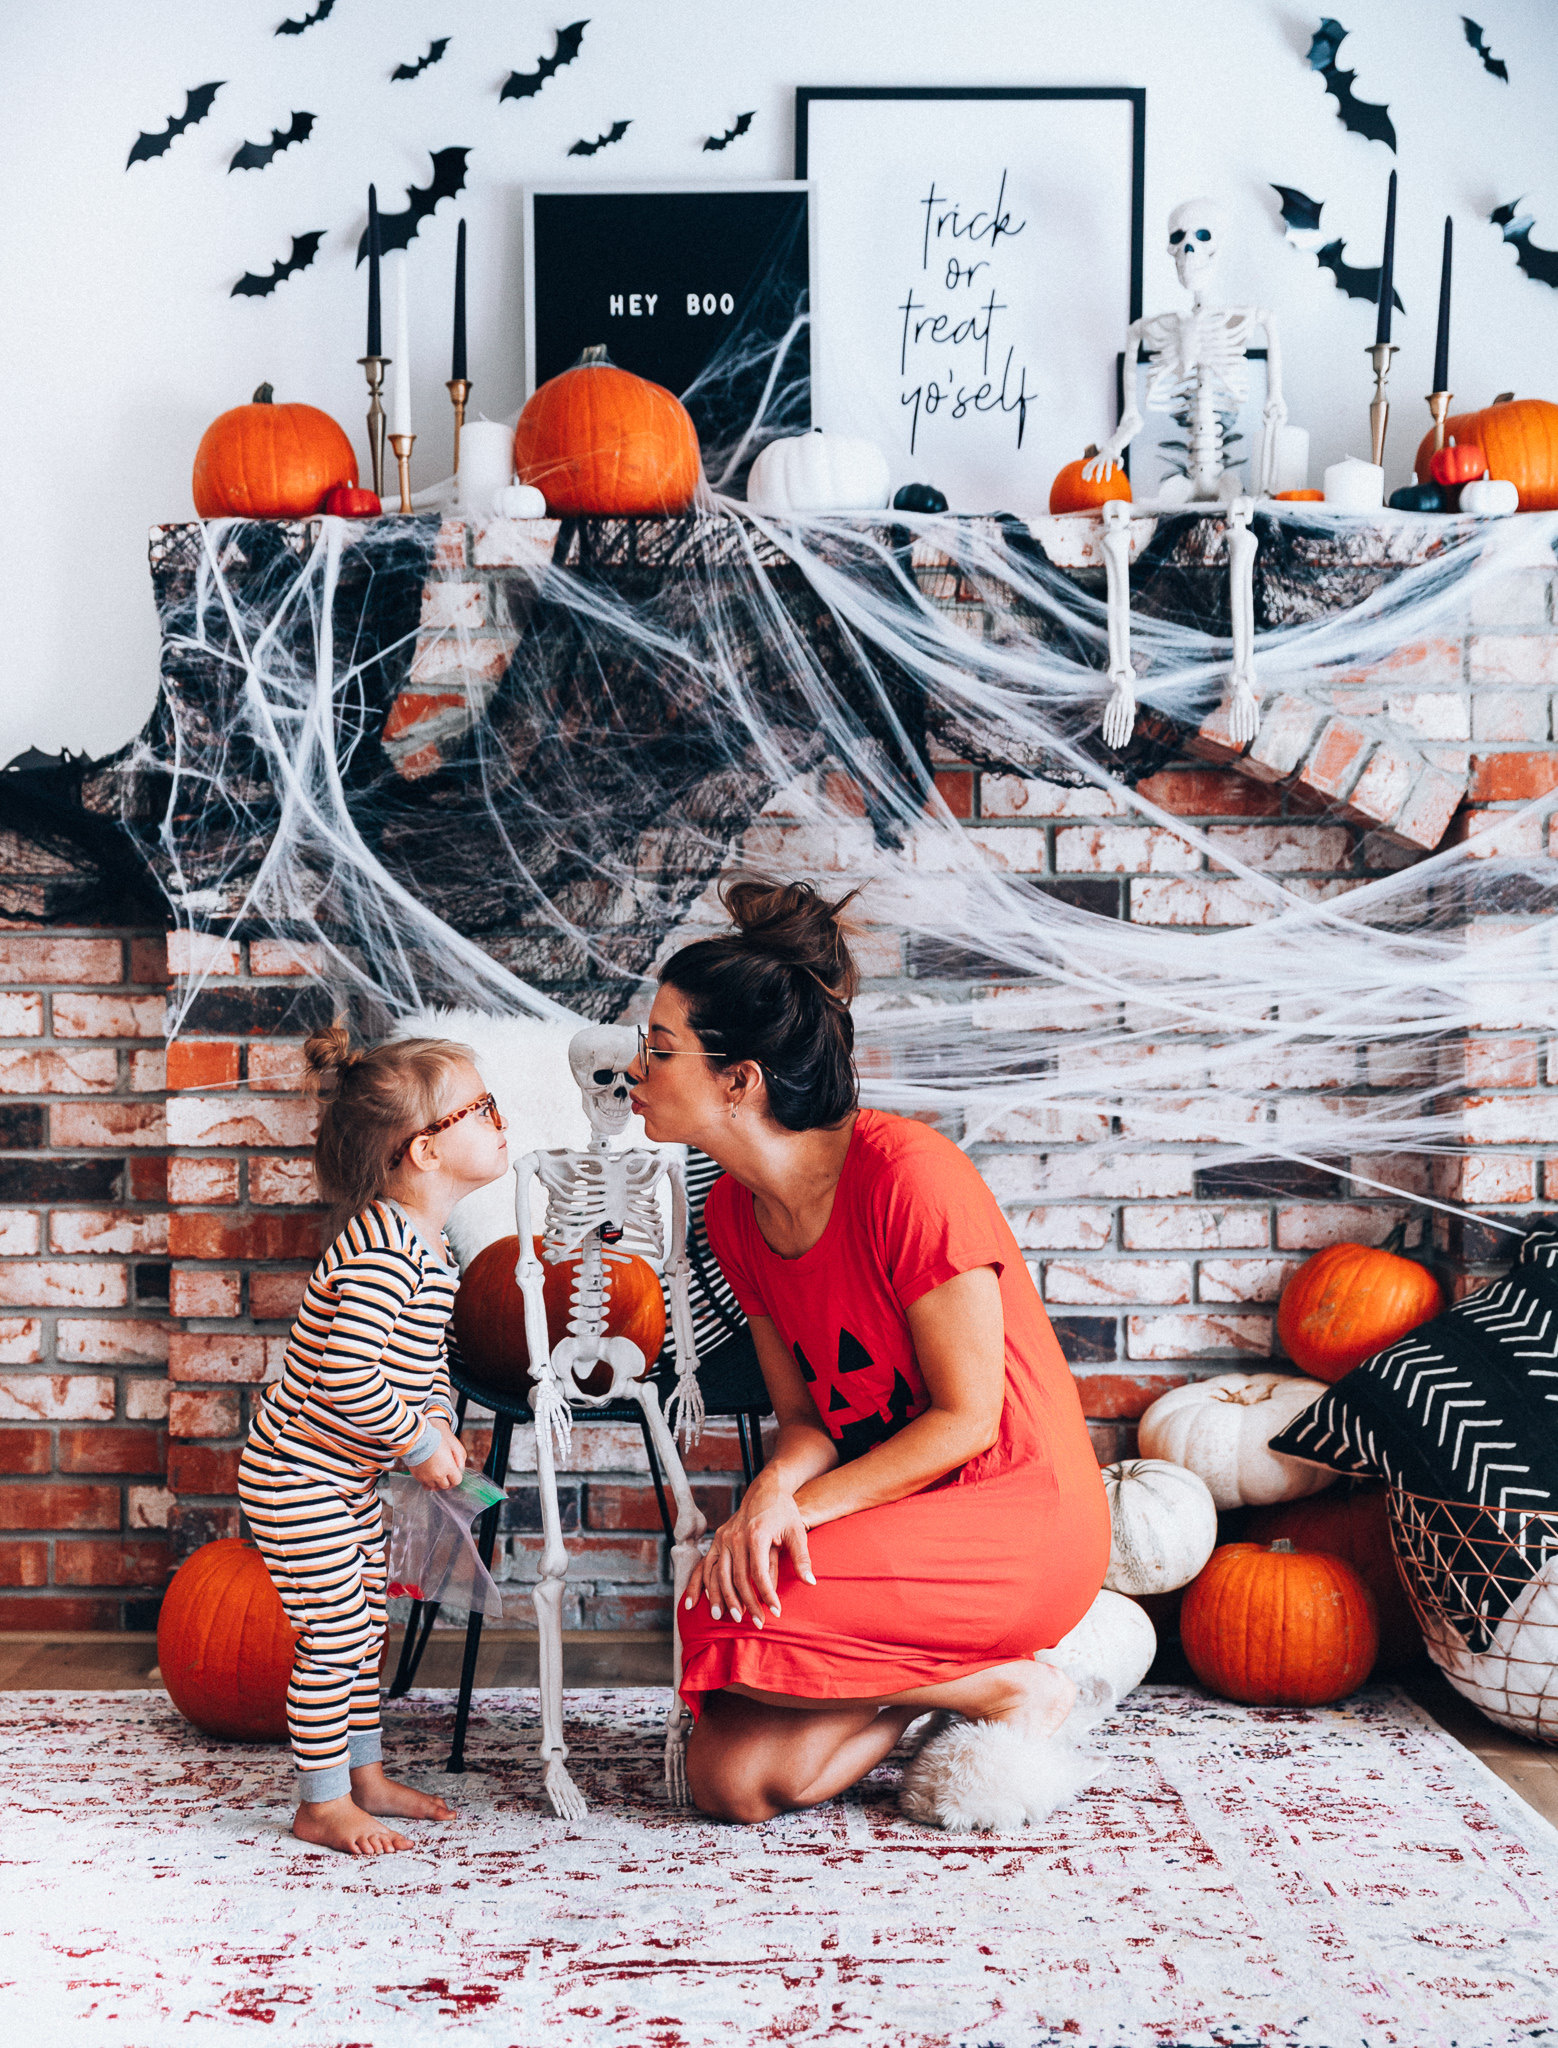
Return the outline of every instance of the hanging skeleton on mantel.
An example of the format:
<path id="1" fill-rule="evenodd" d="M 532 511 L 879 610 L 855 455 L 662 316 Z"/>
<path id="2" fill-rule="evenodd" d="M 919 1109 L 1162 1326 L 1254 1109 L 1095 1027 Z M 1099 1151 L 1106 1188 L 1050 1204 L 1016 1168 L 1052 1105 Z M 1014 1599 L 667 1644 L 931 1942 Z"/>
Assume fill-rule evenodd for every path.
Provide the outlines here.
<path id="1" fill-rule="evenodd" d="M 516 1216 L 520 1254 L 515 1275 L 523 1297 L 528 1355 L 535 1362 L 531 1394 L 544 1544 L 533 1600 L 538 1624 L 544 1787 L 558 1817 L 577 1820 L 587 1807 L 566 1769 L 567 1745 L 563 1737 L 561 1601 L 569 1561 L 561 1532 L 553 1449 L 566 1456 L 571 1432 L 570 1402 L 594 1407 L 629 1399 L 638 1405 L 676 1504 L 672 1557 L 675 1674 L 680 1679 L 680 1644 L 676 1619 L 706 1524 L 693 1499 L 644 1354 L 629 1338 L 607 1334 L 613 1261 L 634 1253 L 664 1262 L 678 1377 L 668 1405 L 678 1408 L 677 1432 L 688 1446 L 700 1437 L 704 1416 L 690 1304 L 685 1163 L 681 1151 L 613 1150 L 630 1116 L 630 1070 L 640 1044 L 634 1028 L 603 1025 L 578 1032 L 569 1043 L 569 1062 L 594 1137 L 587 1151 L 556 1149 L 528 1154 L 517 1163 Z M 529 1190 L 532 1174 L 539 1178 L 547 1198 L 541 1257 L 550 1265 L 578 1256 L 567 1334 L 549 1352 L 543 1296 L 544 1269 L 533 1248 Z M 686 1709 L 674 1691 L 666 1745 L 667 1784 L 673 1803 L 685 1803 Z M 658 1195 L 662 1179 L 670 1184 L 672 1245 L 667 1259 Z"/>
<path id="2" fill-rule="evenodd" d="M 1137 364 L 1144 350 L 1150 360 L 1144 399 L 1150 409 L 1184 413 L 1188 434 L 1185 473 L 1164 479 L 1156 495 L 1159 505 L 1178 507 L 1200 502 L 1228 506 L 1230 594 L 1233 647 L 1229 693 L 1225 703 L 1232 739 L 1244 744 L 1258 732 L 1253 655 L 1253 564 L 1258 544 L 1251 530 L 1253 495 L 1268 493 L 1275 479 L 1280 431 L 1288 417 L 1282 393 L 1280 343 L 1274 315 L 1263 307 L 1213 307 L 1205 303 L 1205 282 L 1227 239 L 1226 215 L 1217 201 L 1202 197 L 1180 204 L 1168 217 L 1168 246 L 1181 284 L 1193 294 L 1190 311 L 1134 321 L 1127 331 L 1124 365 L 1125 409 L 1115 431 L 1083 468 L 1085 479 L 1108 478 L 1144 422 L 1135 402 Z M 1111 694 L 1102 725 L 1106 744 L 1121 748 L 1129 739 L 1135 720 L 1134 674 L 1129 659 L 1128 511 L 1119 500 L 1104 505 Z M 1260 444 L 1249 491 L 1236 471 L 1225 466 L 1224 412 L 1241 408 L 1248 394 L 1248 349 L 1262 328 L 1267 342 L 1267 385 Z"/>

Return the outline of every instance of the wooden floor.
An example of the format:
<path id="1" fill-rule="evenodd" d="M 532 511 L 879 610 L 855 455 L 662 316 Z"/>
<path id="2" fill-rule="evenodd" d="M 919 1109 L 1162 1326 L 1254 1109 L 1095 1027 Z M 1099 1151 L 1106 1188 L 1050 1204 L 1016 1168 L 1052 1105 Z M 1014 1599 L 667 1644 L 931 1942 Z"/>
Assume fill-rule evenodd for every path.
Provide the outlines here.
<path id="1" fill-rule="evenodd" d="M 18 1633 L 0 1633 L 0 1690 L 104 1690 L 158 1687 L 155 1635 Z M 1532 1807 L 1558 1826 L 1558 1749 L 1527 1741 L 1488 1722 L 1426 1661 L 1395 1677 L 1412 1698 Z M 670 1637 L 640 1632 L 565 1632 L 565 1663 L 569 1682 L 579 1685 L 640 1685 L 669 1682 Z M 477 1686 L 525 1687 L 537 1684 L 537 1642 L 533 1632 L 485 1630 L 476 1675 Z M 440 1633 L 429 1644 L 416 1680 L 420 1686 L 453 1687 L 458 1684 L 464 1637 Z M 386 1674 L 392 1673 L 400 1646 L 399 1631 L 392 1631 L 386 1650 Z"/>

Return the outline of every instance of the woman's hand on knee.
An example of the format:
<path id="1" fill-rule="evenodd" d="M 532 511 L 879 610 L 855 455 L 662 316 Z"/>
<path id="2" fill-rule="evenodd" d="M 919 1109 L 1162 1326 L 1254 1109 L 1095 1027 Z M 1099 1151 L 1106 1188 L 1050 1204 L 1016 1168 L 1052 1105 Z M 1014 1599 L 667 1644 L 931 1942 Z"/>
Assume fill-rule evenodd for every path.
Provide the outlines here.
<path id="1" fill-rule="evenodd" d="M 797 1575 L 810 1585 L 816 1583 L 810 1563 L 806 1527 L 793 1496 L 759 1477 L 735 1514 L 715 1532 L 706 1554 L 693 1569 L 684 1597 L 689 1608 L 706 1594 L 716 1619 L 725 1611 L 737 1622 L 749 1613 L 760 1628 L 765 1611 L 777 1616 L 781 1611 L 775 1581 L 779 1552 L 788 1552 Z"/>

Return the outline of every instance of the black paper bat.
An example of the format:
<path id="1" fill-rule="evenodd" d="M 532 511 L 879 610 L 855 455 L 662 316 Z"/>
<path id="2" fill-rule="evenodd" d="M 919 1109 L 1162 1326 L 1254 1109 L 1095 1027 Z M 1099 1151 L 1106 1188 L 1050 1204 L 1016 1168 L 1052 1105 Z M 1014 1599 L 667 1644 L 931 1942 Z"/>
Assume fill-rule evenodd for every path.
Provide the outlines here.
<path id="1" fill-rule="evenodd" d="M 1347 264 L 1343 258 L 1344 240 L 1338 239 L 1317 250 L 1317 263 L 1332 273 L 1338 285 L 1349 297 L 1363 299 L 1374 305 L 1378 302 L 1382 267 L 1360 268 Z M 1392 289 L 1393 307 L 1404 315 L 1405 309 L 1398 290 Z"/>
<path id="2" fill-rule="evenodd" d="M 136 161 L 154 158 L 165 153 L 173 141 L 190 126 L 196 124 L 208 115 L 217 93 L 226 81 L 215 81 L 187 91 L 186 107 L 182 116 L 170 117 L 166 129 L 154 134 L 142 132 L 129 152 L 126 168 L 130 168 Z"/>
<path id="3" fill-rule="evenodd" d="M 1492 56 L 1484 39 L 1482 27 L 1468 17 L 1462 16 L 1463 27 L 1467 44 L 1480 56 L 1485 71 L 1506 83 L 1510 82 L 1507 67 L 1504 61 Z"/>
<path id="4" fill-rule="evenodd" d="M 710 136 L 702 146 L 705 151 L 723 151 L 734 140 L 744 135 L 748 132 L 755 117 L 755 110 L 739 114 L 734 125 L 719 136 Z"/>
<path id="5" fill-rule="evenodd" d="M 499 92 L 500 101 L 534 96 L 557 70 L 570 63 L 577 57 L 588 22 L 587 18 L 575 22 L 556 32 L 556 51 L 552 57 L 539 59 L 536 70 L 528 73 L 512 71 Z"/>
<path id="6" fill-rule="evenodd" d="M 1396 149 L 1396 134 L 1386 106 L 1357 99 L 1351 89 L 1356 72 L 1341 70 L 1336 61 L 1340 44 L 1350 32 L 1336 20 L 1327 17 L 1313 36 L 1307 62 L 1324 77 L 1326 92 L 1336 98 L 1340 120 L 1349 131 L 1385 142 L 1393 153 Z"/>
<path id="7" fill-rule="evenodd" d="M 1500 226 L 1503 240 L 1516 248 L 1518 268 L 1533 279 L 1558 289 L 1558 252 L 1534 245 L 1530 238 L 1534 223 L 1534 217 L 1516 212 L 1517 203 L 1498 206 L 1489 217 L 1491 222 Z"/>
<path id="8" fill-rule="evenodd" d="M 378 216 L 381 254 L 406 249 L 425 219 L 431 216 L 442 199 L 458 195 L 465 183 L 468 148 L 450 148 L 431 154 L 433 176 L 429 186 L 422 188 L 412 187 L 407 189 L 408 207 L 404 212 L 389 214 L 381 211 Z M 366 227 L 359 242 L 356 263 L 360 265 L 368 253 L 368 237 Z"/>
<path id="9" fill-rule="evenodd" d="M 294 110 L 288 131 L 273 128 L 269 144 L 244 143 L 229 164 L 229 173 L 237 169 L 265 168 L 270 164 L 276 155 L 294 144 L 303 142 L 309 137 L 316 117 L 310 112 L 301 112 Z"/>
<path id="10" fill-rule="evenodd" d="M 302 235 L 293 237 L 289 257 L 275 263 L 267 276 L 248 272 L 233 286 L 230 296 L 266 296 L 272 293 L 283 279 L 308 267 L 316 257 L 326 231 L 310 231 Z"/>
<path id="11" fill-rule="evenodd" d="M 441 59 L 448 47 L 451 39 L 446 37 L 432 41 L 426 54 L 411 65 L 402 63 L 391 74 L 392 82 L 414 79 Z"/>
<path id="12" fill-rule="evenodd" d="M 287 19 L 275 29 L 275 35 L 300 35 L 310 27 L 327 19 L 333 11 L 335 0 L 319 0 L 313 11 L 300 20 Z"/>
<path id="13" fill-rule="evenodd" d="M 613 123 L 610 129 L 592 141 L 583 139 L 576 141 L 567 152 L 570 156 L 592 156 L 601 149 L 621 139 L 631 124 L 631 120 L 618 120 Z"/>
<path id="14" fill-rule="evenodd" d="M 1278 193 L 1282 202 L 1281 211 L 1285 229 L 1301 231 L 1316 230 L 1320 227 L 1320 215 L 1325 202 L 1315 201 L 1298 189 L 1274 183 L 1271 188 Z"/>

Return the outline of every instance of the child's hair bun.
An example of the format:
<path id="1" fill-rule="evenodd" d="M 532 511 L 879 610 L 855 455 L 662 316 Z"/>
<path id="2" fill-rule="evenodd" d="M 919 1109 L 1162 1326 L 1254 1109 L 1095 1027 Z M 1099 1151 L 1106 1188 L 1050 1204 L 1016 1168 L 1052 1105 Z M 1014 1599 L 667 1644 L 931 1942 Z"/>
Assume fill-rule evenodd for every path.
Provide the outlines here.
<path id="1" fill-rule="evenodd" d="M 331 1025 L 319 1027 L 305 1042 L 304 1057 L 316 1090 L 333 1076 L 337 1087 L 346 1073 L 363 1059 L 363 1053 L 352 1048 L 349 1032 L 343 1019 L 338 1018 Z"/>

